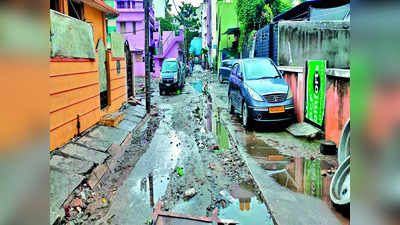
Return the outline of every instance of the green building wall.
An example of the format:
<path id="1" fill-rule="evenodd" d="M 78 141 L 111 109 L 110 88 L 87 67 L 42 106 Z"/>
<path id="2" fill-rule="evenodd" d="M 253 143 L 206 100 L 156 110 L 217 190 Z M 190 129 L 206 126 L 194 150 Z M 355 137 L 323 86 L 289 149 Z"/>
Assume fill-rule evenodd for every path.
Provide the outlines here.
<path id="1" fill-rule="evenodd" d="M 219 29 L 221 29 L 220 32 L 221 35 L 219 43 L 216 44 L 219 45 L 219 50 L 218 54 L 219 54 L 217 65 L 219 66 L 219 64 L 222 58 L 222 50 L 225 48 L 231 47 L 234 40 L 234 36 L 233 35 L 229 35 L 223 34 L 228 30 L 226 29 L 238 27 L 238 21 L 236 13 L 236 1 L 239 1 L 237 0 L 231 0 L 229 3 L 223 0 L 221 1 L 217 1 L 217 40 L 219 39 L 218 37 L 219 33 Z M 220 22 L 221 26 L 219 28 L 219 24 Z"/>
<path id="2" fill-rule="evenodd" d="M 116 17 L 114 18 L 107 18 L 108 21 L 107 26 L 107 48 L 109 48 L 111 43 L 110 42 L 111 38 L 110 37 L 112 36 L 110 36 L 112 32 L 117 32 L 116 23 Z M 115 0 L 105 0 L 105 3 L 111 7 L 115 9 L 116 8 L 115 4 Z"/>

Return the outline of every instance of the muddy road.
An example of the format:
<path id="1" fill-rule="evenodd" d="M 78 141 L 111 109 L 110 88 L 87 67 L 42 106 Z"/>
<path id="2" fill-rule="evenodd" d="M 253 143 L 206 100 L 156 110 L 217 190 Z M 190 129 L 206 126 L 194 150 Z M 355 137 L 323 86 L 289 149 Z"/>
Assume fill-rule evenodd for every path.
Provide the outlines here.
<path id="1" fill-rule="evenodd" d="M 218 209 L 218 218 L 235 220 L 244 225 L 261 224 L 271 225 L 276 224 L 349 224 L 348 220 L 333 208 L 329 198 L 329 186 L 332 175 L 331 171 L 337 167 L 336 157 L 320 155 L 318 140 L 305 140 L 295 138 L 285 131 L 284 126 L 259 126 L 250 132 L 243 129 L 240 124 L 240 118 L 227 112 L 226 98 L 227 84 L 221 84 L 216 80 L 216 76 L 197 67 L 193 75 L 187 78 L 185 87 L 181 93 L 164 96 L 159 96 L 157 79 L 152 82 L 153 92 L 152 102 L 154 106 L 152 118 L 151 133 L 141 146 L 141 153 L 131 166 L 132 168 L 120 187 L 114 192 L 109 201 L 110 205 L 101 219 L 97 220 L 95 224 L 149 224 L 155 206 L 159 200 L 164 203 L 162 210 L 197 216 L 211 216 L 213 210 Z M 132 142 L 132 154 L 138 147 L 138 140 Z"/>
<path id="2" fill-rule="evenodd" d="M 95 224 L 145 224 L 150 219 L 155 205 L 160 199 L 164 204 L 163 210 L 197 216 L 211 216 L 212 211 L 218 207 L 219 213 L 219 218 L 236 220 L 242 224 L 274 224 L 262 196 L 239 153 L 235 145 L 230 142 L 226 135 L 222 137 L 217 136 L 212 123 L 212 114 L 208 95 L 202 81 L 204 71 L 196 71 L 192 76 L 187 78 L 185 87 L 181 93 L 164 96 L 160 96 L 155 81 L 152 102 L 157 108 L 159 124 L 147 146 L 144 153 L 137 162 L 132 171 L 110 201 L 111 205 L 106 215 Z"/>

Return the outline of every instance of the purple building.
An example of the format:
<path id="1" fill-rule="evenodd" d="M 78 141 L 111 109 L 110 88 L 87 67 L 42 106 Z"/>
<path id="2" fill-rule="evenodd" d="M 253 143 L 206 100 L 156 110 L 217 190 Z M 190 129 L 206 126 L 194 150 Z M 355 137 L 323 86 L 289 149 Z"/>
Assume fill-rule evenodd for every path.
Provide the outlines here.
<path id="1" fill-rule="evenodd" d="M 132 54 L 133 66 L 133 74 L 138 77 L 142 77 L 145 76 L 145 62 L 144 58 L 145 40 L 144 4 L 144 0 L 116 0 L 116 8 L 120 13 L 116 20 L 117 31 L 124 35 L 124 39 L 128 42 L 130 50 Z M 150 75 L 153 77 L 160 77 L 160 69 L 164 58 L 179 58 L 179 42 L 183 41 L 183 31 L 181 30 L 175 34 L 175 32 L 163 32 L 162 42 L 160 39 L 159 30 L 160 25 L 158 20 L 157 22 L 154 17 L 154 12 L 153 8 L 150 8 L 150 15 L 149 19 L 150 29 L 149 39 L 150 45 L 155 47 L 157 55 L 154 57 L 155 63 L 155 72 Z"/>
<path id="2" fill-rule="evenodd" d="M 180 47 L 180 43 L 184 41 L 184 33 L 182 29 L 178 30 L 180 31 L 163 31 L 162 34 L 162 40 L 156 40 L 157 46 L 156 45 L 157 50 L 157 54 L 155 57 L 155 71 L 154 75 L 155 77 L 159 77 L 163 60 L 165 59 L 172 58 L 177 58 L 178 60 L 182 60 L 183 58 L 182 56 L 183 52 L 181 48 Z"/>
<path id="3" fill-rule="evenodd" d="M 129 48 L 132 54 L 133 66 L 133 74 L 136 76 L 145 76 L 145 62 L 144 58 L 145 40 L 145 33 L 144 10 L 144 4 L 143 0 L 116 0 L 116 8 L 120 13 L 116 20 L 117 31 L 124 35 L 124 39 L 129 42 Z M 150 32 L 149 36 L 150 40 L 150 44 L 155 43 L 154 38 L 153 31 L 157 31 L 159 26 L 156 22 L 154 16 L 154 12 L 152 8 L 150 8 L 150 18 L 149 16 Z"/>

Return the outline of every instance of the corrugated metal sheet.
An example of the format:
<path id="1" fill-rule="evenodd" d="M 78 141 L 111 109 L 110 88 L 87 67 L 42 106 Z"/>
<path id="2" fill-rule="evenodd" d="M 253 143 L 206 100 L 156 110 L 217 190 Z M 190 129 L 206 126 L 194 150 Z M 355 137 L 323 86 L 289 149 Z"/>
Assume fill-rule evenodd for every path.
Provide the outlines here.
<path id="1" fill-rule="evenodd" d="M 111 35 L 111 45 L 112 57 L 117 58 L 121 58 L 125 57 L 124 48 L 124 42 L 123 35 L 119 33 L 115 32 L 112 32 Z"/>
<path id="2" fill-rule="evenodd" d="M 51 36 L 51 42 L 52 48 L 51 57 L 70 58 L 86 58 L 95 59 L 96 57 L 95 51 L 93 29 L 90 24 L 77 19 L 73 18 L 52 10 L 50 10 Z"/>
<path id="3" fill-rule="evenodd" d="M 323 9 L 325 8 L 318 8 L 310 7 L 310 21 L 314 21 L 333 20 L 345 20 L 345 19 L 350 13 L 350 3 L 339 7 L 329 8 Z"/>

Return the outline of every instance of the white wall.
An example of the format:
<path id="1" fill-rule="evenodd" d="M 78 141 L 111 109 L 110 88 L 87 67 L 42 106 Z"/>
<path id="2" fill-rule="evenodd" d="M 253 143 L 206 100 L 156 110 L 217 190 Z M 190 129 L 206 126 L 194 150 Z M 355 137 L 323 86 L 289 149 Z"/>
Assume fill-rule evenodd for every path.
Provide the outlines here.
<path id="1" fill-rule="evenodd" d="M 160 17 L 165 18 L 165 1 L 167 0 L 153 0 L 153 5 L 154 13 L 156 18 Z"/>

